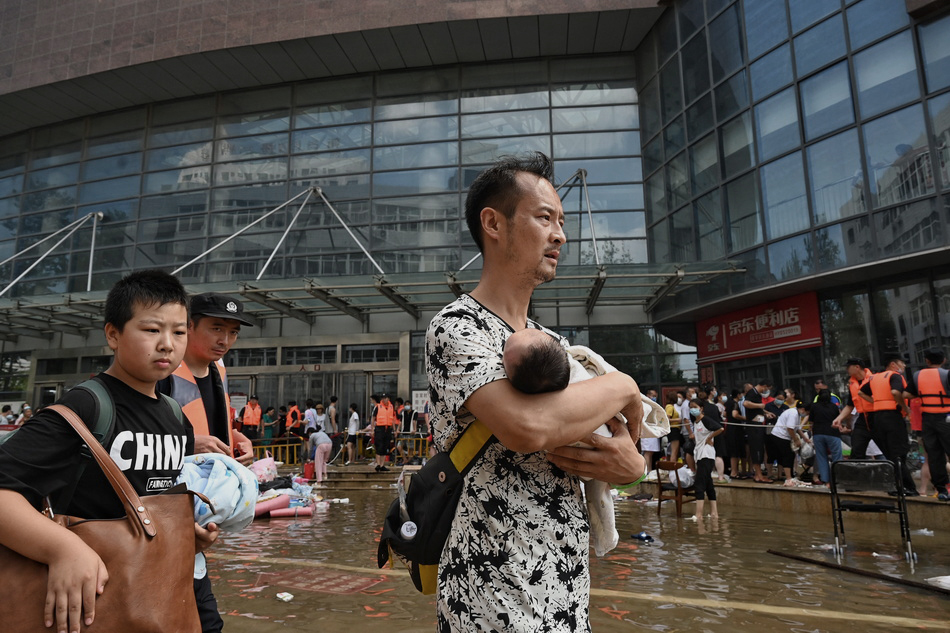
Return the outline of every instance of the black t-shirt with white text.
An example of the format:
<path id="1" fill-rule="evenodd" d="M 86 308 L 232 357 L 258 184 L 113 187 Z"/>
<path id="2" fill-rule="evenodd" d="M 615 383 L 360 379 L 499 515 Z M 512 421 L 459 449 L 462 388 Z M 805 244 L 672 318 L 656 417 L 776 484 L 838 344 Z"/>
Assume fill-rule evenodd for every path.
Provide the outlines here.
<path id="1" fill-rule="evenodd" d="M 171 487 L 182 468 L 184 456 L 194 451 L 188 444 L 185 430 L 164 398 L 150 398 L 109 375 L 99 374 L 99 378 L 112 395 L 115 409 L 115 420 L 112 432 L 102 441 L 104 446 L 140 496 L 159 493 Z M 80 462 L 81 437 L 57 414 L 47 408 L 40 411 L 0 447 L 0 488 L 20 492 L 34 507 L 41 508 L 43 497 L 50 496 L 55 500 L 58 493 L 73 482 Z M 94 458 L 89 459 L 68 508 L 55 510 L 74 516 L 93 519 L 123 517 L 126 511 Z M 96 424 L 96 405 L 93 396 L 85 389 L 72 389 L 59 402 L 76 412 L 92 430 Z"/>

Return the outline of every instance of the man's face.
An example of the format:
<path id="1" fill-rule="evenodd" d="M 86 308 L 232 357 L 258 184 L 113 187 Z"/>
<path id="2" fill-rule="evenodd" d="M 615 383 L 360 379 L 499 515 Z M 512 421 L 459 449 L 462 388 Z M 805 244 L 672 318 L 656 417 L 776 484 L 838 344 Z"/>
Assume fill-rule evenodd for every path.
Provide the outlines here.
<path id="1" fill-rule="evenodd" d="M 814 387 L 816 391 L 820 391 L 828 388 L 826 384 L 823 381 L 819 380 L 814 383 Z"/>
<path id="2" fill-rule="evenodd" d="M 849 376 L 856 379 L 860 379 L 864 377 L 864 370 L 858 365 L 848 365 L 847 369 Z"/>
<path id="3" fill-rule="evenodd" d="M 564 214 L 559 197 L 550 182 L 533 174 L 522 172 L 517 176 L 521 189 L 519 200 L 512 218 L 506 221 L 507 227 L 505 246 L 507 266 L 513 275 L 524 278 L 535 286 L 554 279 L 561 247 L 567 241 L 563 230 Z"/>
<path id="4" fill-rule="evenodd" d="M 188 330 L 188 348 L 190 356 L 196 356 L 199 360 L 209 363 L 219 360 L 227 353 L 238 337 L 241 326 L 239 322 L 232 319 L 204 316 L 196 322 L 192 321 Z"/>

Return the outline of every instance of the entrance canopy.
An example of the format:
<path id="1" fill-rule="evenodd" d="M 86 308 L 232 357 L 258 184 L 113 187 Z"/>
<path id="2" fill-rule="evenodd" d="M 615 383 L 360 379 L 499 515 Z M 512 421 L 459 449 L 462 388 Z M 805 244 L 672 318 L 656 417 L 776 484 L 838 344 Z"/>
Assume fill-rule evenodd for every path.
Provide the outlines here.
<path id="1" fill-rule="evenodd" d="M 477 285 L 480 271 L 469 266 L 479 259 L 478 255 L 454 272 L 388 273 L 381 267 L 319 187 L 311 187 L 255 219 L 173 270 L 176 275 L 203 259 L 209 259 L 216 250 L 285 208 L 296 209 L 270 256 L 262 262 L 256 278 L 189 286 L 189 293 L 216 291 L 244 298 L 247 312 L 257 320 L 282 316 L 313 325 L 321 317 L 345 315 L 365 324 L 369 314 L 403 312 L 417 320 L 433 313 Z M 559 266 L 556 279 L 537 288 L 532 299 L 533 310 L 548 308 L 583 308 L 589 317 L 599 308 L 640 305 L 649 314 L 665 299 L 690 286 L 709 283 L 717 275 L 746 272 L 731 261 L 703 262 L 684 264 L 602 264 L 587 192 L 586 170 L 581 169 L 558 188 L 563 196 L 574 187 L 581 187 L 590 225 L 595 265 Z M 54 331 L 81 336 L 102 327 L 103 305 L 108 292 L 96 291 L 12 299 L 7 292 L 84 225 L 91 224 L 92 230 L 86 288 L 91 288 L 96 258 L 96 229 L 102 214 L 89 213 L 0 263 L 5 264 L 48 242 L 53 244 L 4 288 L 0 289 L 0 340 L 14 341 L 20 336 L 43 337 Z M 374 274 L 316 278 L 264 279 L 265 272 L 310 201 L 325 205 L 376 270 Z"/>
<path id="2" fill-rule="evenodd" d="M 386 274 L 301 279 L 255 280 L 187 286 L 190 293 L 214 291 L 241 297 L 249 315 L 256 320 L 285 316 L 313 325 L 319 317 L 345 315 L 364 323 L 370 314 L 405 312 L 417 319 L 437 311 L 463 293 L 471 291 L 478 282 L 480 271 L 473 269 L 450 273 L 437 272 Z M 536 288 L 532 302 L 534 308 L 584 308 L 589 315 L 599 308 L 637 305 L 649 312 L 662 300 L 689 286 L 708 283 L 715 276 L 744 272 L 731 262 L 683 264 L 620 264 L 559 267 L 557 279 Z M 14 341 L 20 336 L 45 337 L 54 332 L 81 335 L 101 329 L 106 290 L 11 299 L 0 297 L 0 340 Z"/>

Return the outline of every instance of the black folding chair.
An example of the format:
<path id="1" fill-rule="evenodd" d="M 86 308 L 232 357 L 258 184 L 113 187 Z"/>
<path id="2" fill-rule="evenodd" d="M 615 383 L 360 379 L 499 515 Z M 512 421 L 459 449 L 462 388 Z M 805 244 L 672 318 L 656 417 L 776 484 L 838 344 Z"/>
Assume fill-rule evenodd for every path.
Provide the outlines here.
<path id="1" fill-rule="evenodd" d="M 834 551 L 839 561 L 845 544 L 843 512 L 892 513 L 899 516 L 902 540 L 905 551 L 905 558 L 912 564 L 917 560 L 912 545 L 906 503 L 901 476 L 893 462 L 885 460 L 841 460 L 833 463 L 831 467 L 831 496 L 835 535 Z"/>

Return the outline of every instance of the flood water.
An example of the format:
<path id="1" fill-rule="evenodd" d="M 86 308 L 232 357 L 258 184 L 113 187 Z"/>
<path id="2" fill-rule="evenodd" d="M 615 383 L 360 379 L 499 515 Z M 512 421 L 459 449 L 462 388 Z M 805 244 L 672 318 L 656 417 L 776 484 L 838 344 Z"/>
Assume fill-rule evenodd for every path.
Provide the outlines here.
<path id="1" fill-rule="evenodd" d="M 831 516 L 790 515 L 721 506 L 718 522 L 708 518 L 700 524 L 675 517 L 675 508 L 666 506 L 658 519 L 655 506 L 628 500 L 616 503 L 620 546 L 603 558 L 592 557 L 591 624 L 596 633 L 631 631 L 735 633 L 744 631 L 830 633 L 918 630 L 950 631 L 950 599 L 948 595 L 768 554 L 769 549 L 835 564 Z M 379 525 L 393 495 L 387 491 L 342 491 L 326 497 L 349 497 L 349 503 L 332 504 L 311 518 L 255 520 L 243 533 L 224 534 L 209 554 L 215 591 L 228 633 L 318 631 L 322 633 L 376 631 L 391 633 L 430 632 L 435 631 L 435 599 L 417 593 L 403 570 L 379 571 L 375 564 Z M 841 565 L 922 583 L 932 577 L 950 575 L 950 524 L 928 526 L 911 525 L 914 547 L 919 559 L 913 572 L 903 556 L 896 516 L 849 514 L 844 517 L 849 544 Z M 631 537 L 643 530 L 655 539 L 650 544 Z M 288 603 L 276 598 L 281 591 L 294 595 Z"/>

